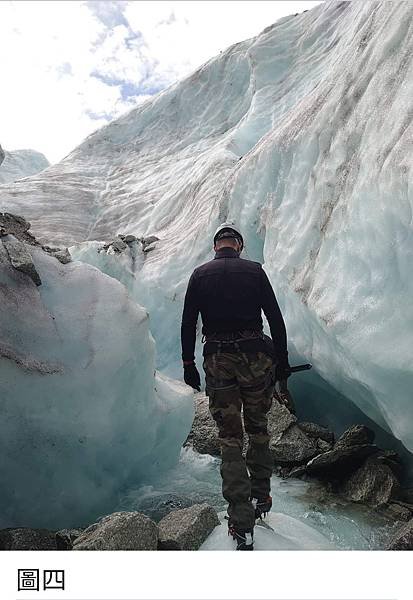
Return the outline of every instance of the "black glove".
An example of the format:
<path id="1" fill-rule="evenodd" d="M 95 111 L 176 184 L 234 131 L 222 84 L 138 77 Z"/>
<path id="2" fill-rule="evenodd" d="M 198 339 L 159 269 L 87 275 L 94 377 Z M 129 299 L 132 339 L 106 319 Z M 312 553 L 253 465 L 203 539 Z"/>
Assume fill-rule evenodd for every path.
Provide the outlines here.
<path id="1" fill-rule="evenodd" d="M 288 378 L 291 374 L 290 368 L 289 364 L 285 365 L 279 364 L 278 363 L 275 369 L 275 377 L 276 381 L 280 381 L 288 379 Z"/>
<path id="2" fill-rule="evenodd" d="M 192 363 L 184 365 L 184 379 L 185 383 L 200 392 L 200 376 L 195 364 L 196 363 Z"/>

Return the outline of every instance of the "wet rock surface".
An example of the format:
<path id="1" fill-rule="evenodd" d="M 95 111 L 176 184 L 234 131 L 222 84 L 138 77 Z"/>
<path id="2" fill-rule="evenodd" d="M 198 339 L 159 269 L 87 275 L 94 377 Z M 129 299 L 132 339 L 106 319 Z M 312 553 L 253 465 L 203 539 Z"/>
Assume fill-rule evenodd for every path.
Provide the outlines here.
<path id="1" fill-rule="evenodd" d="M 156 524 L 147 516 L 137 512 L 117 512 L 106 516 L 96 523 L 84 530 L 80 536 L 75 539 L 73 546 L 73 550 L 157 550 L 158 533 Z"/>
<path id="2" fill-rule="evenodd" d="M 345 431 L 337 440 L 335 446 L 336 448 L 341 447 L 347 447 L 351 446 L 372 444 L 374 440 L 375 435 L 373 431 L 366 426 L 362 425 L 354 425 Z"/>
<path id="3" fill-rule="evenodd" d="M 310 422 L 299 422 L 298 427 L 305 433 L 309 436 L 316 439 L 320 439 L 324 441 L 329 445 L 332 445 L 334 442 L 334 433 L 330 431 L 326 428 L 320 425 Z"/>
<path id="4" fill-rule="evenodd" d="M 56 532 L 56 544 L 58 550 L 72 550 L 74 542 L 82 533 L 83 529 L 63 529 Z"/>
<path id="5" fill-rule="evenodd" d="M 8 528 L 0 530 L 0 550 L 56 550 L 58 549 L 55 532 L 44 529 L 18 528 Z"/>
<path id="6" fill-rule="evenodd" d="M 192 506 L 192 507 L 171 512 L 158 524 L 159 532 L 159 550 L 198 550 L 201 545 L 212 531 L 219 523 L 218 515 L 212 507 L 205 503 Z"/>
<path id="7" fill-rule="evenodd" d="M 386 464 L 372 456 L 367 459 L 347 480 L 342 487 L 342 492 L 345 497 L 354 502 L 362 502 L 370 505 L 374 507 L 385 505 L 394 497 L 396 497 L 399 491 L 399 482 L 392 469 Z"/>
<path id="8" fill-rule="evenodd" d="M 399 529 L 395 533 L 390 540 L 386 548 L 388 550 L 413 550 L 413 519 L 412 519 Z"/>

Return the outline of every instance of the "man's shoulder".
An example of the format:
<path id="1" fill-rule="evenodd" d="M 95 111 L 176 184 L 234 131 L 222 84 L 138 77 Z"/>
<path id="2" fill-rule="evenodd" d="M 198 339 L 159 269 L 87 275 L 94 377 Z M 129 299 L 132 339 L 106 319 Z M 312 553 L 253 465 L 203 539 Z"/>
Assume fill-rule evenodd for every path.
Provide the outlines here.
<path id="1" fill-rule="evenodd" d="M 214 272 L 218 271 L 224 268 L 225 264 L 224 259 L 216 259 L 214 258 L 200 265 L 194 269 L 193 274 L 195 278 L 199 276 L 207 275 Z M 232 266 L 236 266 L 239 270 L 252 271 L 259 271 L 263 269 L 261 263 L 240 257 L 238 258 L 230 259 Z"/>

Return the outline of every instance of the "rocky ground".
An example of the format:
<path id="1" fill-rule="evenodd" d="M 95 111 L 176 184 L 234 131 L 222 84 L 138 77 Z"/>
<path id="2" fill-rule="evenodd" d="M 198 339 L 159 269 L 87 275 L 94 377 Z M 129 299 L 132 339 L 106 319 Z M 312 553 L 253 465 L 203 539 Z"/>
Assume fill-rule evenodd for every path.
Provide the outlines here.
<path id="1" fill-rule="evenodd" d="M 296 477 L 308 480 L 315 479 L 323 484 L 322 490 L 331 497 L 339 497 L 343 500 L 363 504 L 393 520 L 404 524 L 388 544 L 388 549 L 413 549 L 413 495 L 412 490 L 403 489 L 400 483 L 402 465 L 398 455 L 395 451 L 383 450 L 374 444 L 375 433 L 364 425 L 354 425 L 347 430 L 337 439 L 333 432 L 315 423 L 299 421 L 297 417 L 281 396 L 275 393 L 272 408 L 268 414 L 270 439 L 270 447 L 274 460 L 274 472 L 285 478 Z M 185 443 L 201 454 L 219 455 L 218 430 L 209 412 L 208 399 L 202 392 L 195 395 L 195 417 L 192 429 Z M 244 448 L 248 439 L 245 433 Z"/>
<path id="2" fill-rule="evenodd" d="M 44 529 L 16 528 L 0 530 L 0 550 L 198 550 L 202 544 L 219 522 L 216 511 L 207 504 L 197 504 L 187 508 L 172 511 L 158 523 L 141 513 L 137 512 L 118 512 L 108 515 L 85 529 L 67 529 L 59 531 L 51 531 Z"/>

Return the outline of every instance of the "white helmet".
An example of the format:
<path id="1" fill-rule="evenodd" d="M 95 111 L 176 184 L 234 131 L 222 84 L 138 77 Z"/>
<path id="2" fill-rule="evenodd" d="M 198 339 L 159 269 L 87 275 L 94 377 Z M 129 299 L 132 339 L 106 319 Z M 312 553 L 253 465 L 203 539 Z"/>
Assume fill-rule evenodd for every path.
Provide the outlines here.
<path id="1" fill-rule="evenodd" d="M 223 223 L 219 226 L 215 232 L 213 240 L 214 240 L 214 245 L 218 239 L 229 238 L 234 238 L 239 240 L 241 244 L 241 250 L 243 249 L 244 245 L 243 237 L 240 231 L 233 221 L 229 221 Z"/>

